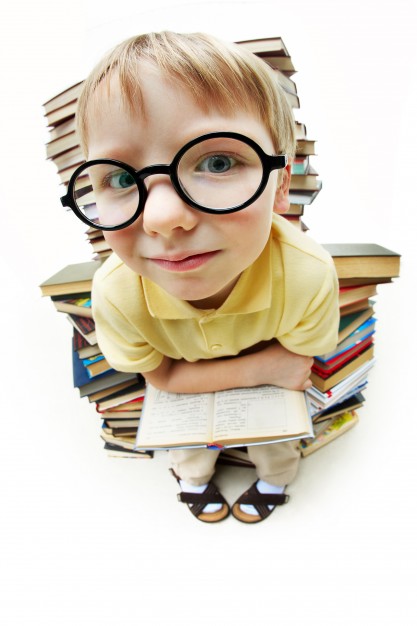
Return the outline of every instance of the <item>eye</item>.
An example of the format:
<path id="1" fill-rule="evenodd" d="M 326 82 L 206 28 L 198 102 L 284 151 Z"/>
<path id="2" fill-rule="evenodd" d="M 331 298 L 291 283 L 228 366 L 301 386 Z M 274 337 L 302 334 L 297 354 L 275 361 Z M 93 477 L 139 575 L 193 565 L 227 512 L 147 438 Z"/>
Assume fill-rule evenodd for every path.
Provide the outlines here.
<path id="1" fill-rule="evenodd" d="M 124 170 L 118 170 L 108 174 L 105 179 L 105 185 L 115 189 L 125 189 L 135 185 L 135 181 L 132 175 L 128 171 Z"/>
<path id="2" fill-rule="evenodd" d="M 224 154 L 217 154 L 204 158 L 197 166 L 197 171 L 213 173 L 214 174 L 219 174 L 224 173 L 228 171 L 237 164 L 237 161 L 231 156 Z"/>

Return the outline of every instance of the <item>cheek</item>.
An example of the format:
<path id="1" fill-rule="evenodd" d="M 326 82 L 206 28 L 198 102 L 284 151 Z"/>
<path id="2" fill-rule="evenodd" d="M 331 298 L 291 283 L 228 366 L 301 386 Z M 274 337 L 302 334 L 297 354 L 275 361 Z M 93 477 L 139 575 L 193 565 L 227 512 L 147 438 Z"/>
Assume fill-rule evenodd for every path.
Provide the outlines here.
<path id="1" fill-rule="evenodd" d="M 249 242 L 252 242 L 252 248 L 256 253 L 256 249 L 260 253 L 266 244 L 269 238 L 272 226 L 273 206 L 272 198 L 263 196 L 257 201 L 248 215 L 247 221 L 245 225 L 245 229 Z"/>
<path id="2" fill-rule="evenodd" d="M 132 253 L 134 249 L 136 237 L 132 226 L 119 231 L 106 231 L 103 233 L 106 241 L 110 247 L 123 261 L 125 257 L 129 257 Z"/>
<path id="3" fill-rule="evenodd" d="M 265 192 L 252 206 L 248 207 L 247 212 L 243 217 L 245 221 L 243 226 L 249 231 L 251 228 L 259 234 L 265 233 L 269 234 L 271 228 L 273 211 L 273 195 Z M 241 212 L 245 214 L 245 211 Z"/>
<path id="4" fill-rule="evenodd" d="M 110 248 L 115 252 L 118 247 L 118 243 L 120 236 L 121 235 L 117 232 L 113 232 L 105 231 L 103 233 L 104 237 Z"/>
<path id="5" fill-rule="evenodd" d="M 257 202 L 243 210 L 229 216 L 228 223 L 224 230 L 227 239 L 234 245 L 236 250 L 240 250 L 245 257 L 248 256 L 252 259 L 257 257 L 263 249 L 267 242 L 270 235 L 272 220 L 272 209 L 264 202 L 258 200 Z"/>

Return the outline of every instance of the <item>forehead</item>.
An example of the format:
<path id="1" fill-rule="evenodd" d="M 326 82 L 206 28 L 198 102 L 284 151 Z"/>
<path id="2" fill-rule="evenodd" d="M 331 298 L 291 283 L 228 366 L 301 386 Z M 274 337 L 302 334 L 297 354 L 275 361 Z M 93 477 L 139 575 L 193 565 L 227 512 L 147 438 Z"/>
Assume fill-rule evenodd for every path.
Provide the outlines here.
<path id="1" fill-rule="evenodd" d="M 140 146 L 159 143 L 170 144 L 178 149 L 182 144 L 198 135 L 219 130 L 234 130 L 245 134 L 248 124 L 257 135 L 256 125 L 265 128 L 256 112 L 250 106 L 239 106 L 217 102 L 201 101 L 192 91 L 190 87 L 186 88 L 180 83 L 166 76 L 158 69 L 148 63 L 141 63 L 138 67 L 138 84 L 127 91 L 118 75 L 113 75 L 99 85 L 89 103 L 88 110 L 88 133 L 89 159 L 105 156 L 122 145 L 133 145 L 135 138 L 140 139 Z"/>
<path id="2" fill-rule="evenodd" d="M 248 111 L 256 109 L 249 95 L 243 97 L 239 91 L 242 85 L 229 85 L 227 92 L 220 88 L 216 91 L 214 86 L 207 83 L 206 89 L 202 89 L 200 84 L 196 84 L 193 78 L 185 75 L 170 75 L 167 71 L 163 71 L 150 61 L 141 60 L 135 63 L 134 69 L 127 74 L 114 70 L 101 81 L 89 97 L 88 112 L 95 116 L 99 115 L 103 108 L 111 108 L 113 112 L 136 114 L 140 113 L 146 115 L 146 109 L 150 107 L 154 101 L 163 98 L 167 106 L 181 106 L 181 100 L 193 100 L 194 104 L 204 112 L 209 112 L 213 107 L 225 114 L 230 115 L 237 108 L 243 108 Z"/>

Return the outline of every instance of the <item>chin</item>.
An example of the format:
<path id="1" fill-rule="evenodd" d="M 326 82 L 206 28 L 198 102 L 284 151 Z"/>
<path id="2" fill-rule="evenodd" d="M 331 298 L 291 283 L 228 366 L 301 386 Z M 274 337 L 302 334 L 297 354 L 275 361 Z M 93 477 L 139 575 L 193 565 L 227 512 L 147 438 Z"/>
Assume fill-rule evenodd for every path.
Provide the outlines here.
<path id="1" fill-rule="evenodd" d="M 189 302 L 193 306 L 197 306 L 197 303 L 203 300 L 205 300 L 216 297 L 211 294 L 206 292 L 199 292 L 198 290 L 190 289 L 172 289 L 168 287 L 165 290 L 171 295 L 181 300 Z"/>
<path id="2" fill-rule="evenodd" d="M 195 287 L 187 286 L 183 288 L 179 287 L 174 289 L 172 285 L 162 286 L 168 293 L 174 297 L 187 302 L 196 308 L 207 309 L 217 308 L 223 304 L 230 292 L 228 288 L 213 292 L 206 289 L 199 289 Z"/>

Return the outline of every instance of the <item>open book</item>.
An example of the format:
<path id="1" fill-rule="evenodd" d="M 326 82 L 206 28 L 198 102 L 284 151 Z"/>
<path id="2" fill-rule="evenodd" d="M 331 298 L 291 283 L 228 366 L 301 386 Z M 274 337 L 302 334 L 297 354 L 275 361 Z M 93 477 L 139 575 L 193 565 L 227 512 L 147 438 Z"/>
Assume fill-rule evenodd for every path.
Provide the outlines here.
<path id="1" fill-rule="evenodd" d="M 148 450 L 162 448 L 214 447 L 218 448 L 279 442 L 314 436 L 304 392 L 289 390 L 273 386 L 235 389 L 213 393 L 193 394 L 179 394 L 163 392 L 148 384 L 146 389 L 144 406 L 140 420 L 135 449 Z"/>

